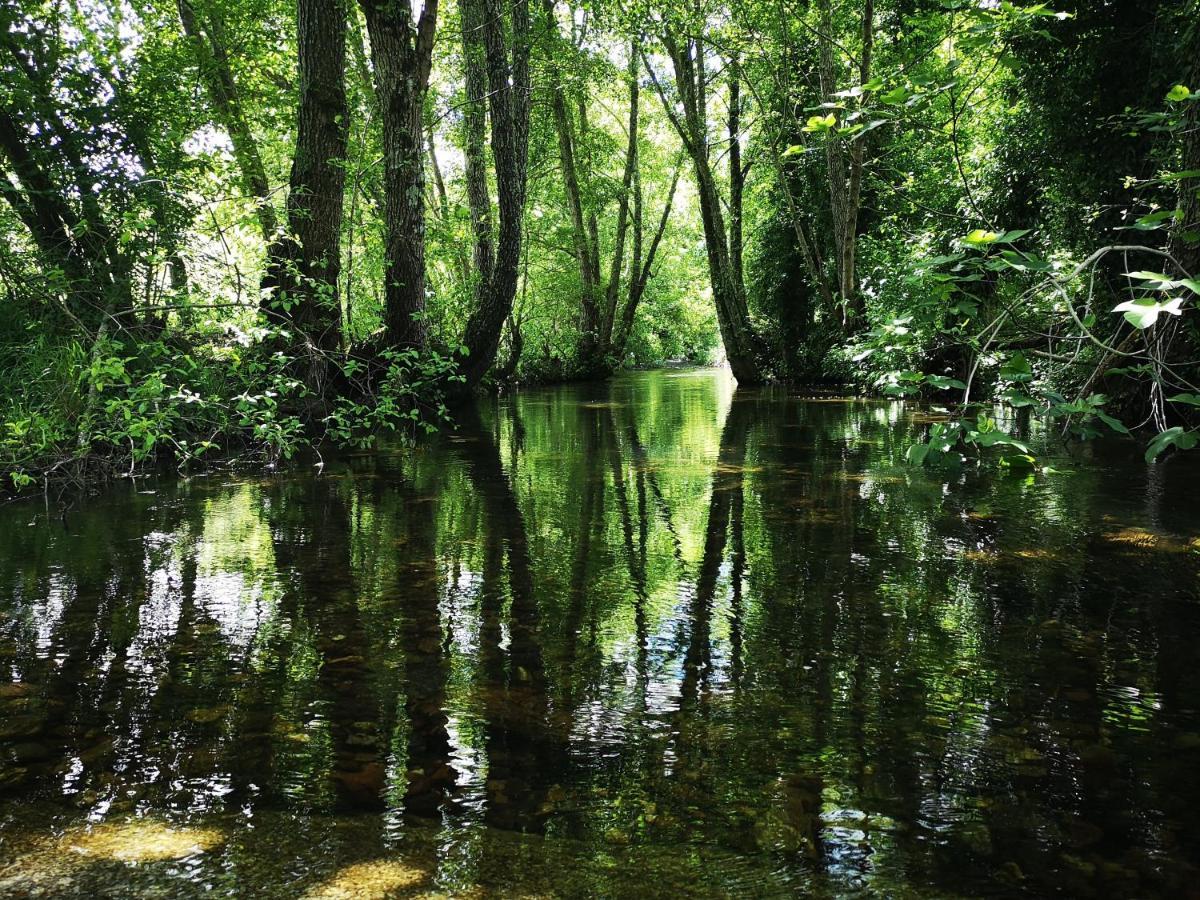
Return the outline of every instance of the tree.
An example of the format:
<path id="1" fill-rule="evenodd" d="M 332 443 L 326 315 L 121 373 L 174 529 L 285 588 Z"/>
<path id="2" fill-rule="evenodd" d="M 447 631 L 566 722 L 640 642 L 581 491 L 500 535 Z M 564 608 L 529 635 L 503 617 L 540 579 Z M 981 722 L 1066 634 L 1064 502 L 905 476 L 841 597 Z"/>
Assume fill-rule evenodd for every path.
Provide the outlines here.
<path id="1" fill-rule="evenodd" d="M 636 310 L 648 282 L 661 237 L 670 214 L 677 178 L 673 178 L 664 215 L 644 257 L 639 141 L 640 109 L 640 59 L 637 42 L 630 43 L 626 77 L 628 84 L 628 115 L 624 161 L 617 202 L 616 219 L 609 259 L 604 261 L 598 226 L 595 199 L 586 211 L 576 150 L 577 140 L 585 135 L 583 103 L 580 108 L 578 133 L 567 102 L 562 61 L 580 52 L 578 47 L 569 47 L 560 34 L 552 2 L 545 0 L 544 9 L 550 35 L 551 108 L 555 126 L 564 193 L 570 216 L 573 245 L 581 282 L 577 373 L 586 377 L 610 375 L 623 353 Z M 626 257 L 631 220 L 634 233 L 634 259 L 626 278 Z M 623 278 L 627 286 L 623 305 L 621 293 Z"/>
<path id="2" fill-rule="evenodd" d="M 228 134 L 241 175 L 242 185 L 248 197 L 256 200 L 256 211 L 264 243 L 269 245 L 276 239 L 277 217 L 267 176 L 257 141 L 244 111 L 242 98 L 230 64 L 229 51 L 219 10 L 208 5 L 208 0 L 177 0 L 177 8 L 184 33 L 191 47 L 200 78 L 206 89 L 219 123 Z"/>
<path id="3" fill-rule="evenodd" d="M 425 256 L 423 107 L 429 84 L 439 0 L 427 0 L 415 24 L 410 4 L 393 0 L 360 0 L 369 35 L 378 102 L 382 114 L 385 200 L 385 226 L 384 319 L 387 344 L 392 347 L 424 347 L 428 333 L 424 322 L 426 285 Z"/>
<path id="4" fill-rule="evenodd" d="M 0 191 L 25 227 L 50 268 L 59 274 L 58 288 L 67 313 L 94 334 L 107 334 L 114 314 L 127 312 L 132 300 L 129 281 L 131 261 L 121 241 L 102 193 L 106 187 L 130 195 L 127 173 L 113 165 L 112 155 L 97 159 L 92 144 L 99 142 L 103 133 L 114 126 L 118 147 L 125 142 L 119 107 L 110 112 L 110 121 L 74 117 L 72 113 L 87 109 L 106 88 L 98 72 L 81 72 L 76 84 L 60 85 L 65 72 L 59 67 L 73 58 L 61 44 L 55 22 L 35 22 L 6 9 L 0 20 L 0 42 L 7 93 L 0 105 L 0 147 L 11 173 L 0 180 Z M 64 111 L 64 96 L 79 106 Z"/>
<path id="5" fill-rule="evenodd" d="M 345 89 L 347 10 L 340 0 L 298 0 L 298 47 L 300 100 L 297 121 L 296 143 L 289 183 L 287 232 L 272 245 L 265 285 L 275 291 L 274 303 L 300 332 L 309 351 L 308 385 L 318 396 L 326 376 L 325 355 L 341 347 L 340 306 L 338 295 L 348 113 Z"/>
<path id="6" fill-rule="evenodd" d="M 847 317 L 862 317 L 863 305 L 858 292 L 856 261 L 858 220 L 861 207 L 861 191 L 866 143 L 864 131 L 850 139 L 848 159 L 843 141 L 831 138 L 825 142 L 829 190 L 838 277 L 838 293 L 846 307 Z M 833 103 L 839 96 L 835 48 L 834 26 L 830 0 L 820 0 L 820 76 L 822 92 L 826 103 Z M 870 82 L 874 24 L 874 0 L 865 0 L 862 12 L 858 83 L 854 88 L 862 98 L 864 87 Z"/>
<path id="7" fill-rule="evenodd" d="M 468 139 L 467 174 L 473 224 L 476 236 L 474 308 L 464 329 L 462 343 L 468 352 L 460 367 L 468 387 L 479 383 L 494 363 L 504 323 L 511 313 L 518 283 L 522 241 L 522 223 L 526 196 L 530 105 L 530 20 L 527 0 L 509 0 L 507 17 L 503 0 L 464 0 L 464 54 L 468 68 L 468 103 L 481 103 L 477 70 L 471 75 L 472 60 L 484 59 L 487 81 L 492 154 L 495 161 L 499 222 L 494 243 L 489 214 L 483 208 L 486 186 L 481 167 L 478 136 L 479 110 L 468 123 Z"/>
<path id="8" fill-rule="evenodd" d="M 690 19 L 671 17 L 663 20 L 660 36 L 672 63 L 676 91 L 673 101 L 647 60 L 647 66 L 666 112 L 692 162 L 704 232 L 710 281 L 723 343 L 733 373 L 740 383 L 750 385 L 761 382 L 764 378 L 759 359 L 758 340 L 750 321 L 745 285 L 735 260 L 740 250 L 731 252 L 723 205 L 709 152 L 707 97 L 708 84 L 706 51 L 703 39 L 694 35 L 703 25 L 697 8 Z"/>

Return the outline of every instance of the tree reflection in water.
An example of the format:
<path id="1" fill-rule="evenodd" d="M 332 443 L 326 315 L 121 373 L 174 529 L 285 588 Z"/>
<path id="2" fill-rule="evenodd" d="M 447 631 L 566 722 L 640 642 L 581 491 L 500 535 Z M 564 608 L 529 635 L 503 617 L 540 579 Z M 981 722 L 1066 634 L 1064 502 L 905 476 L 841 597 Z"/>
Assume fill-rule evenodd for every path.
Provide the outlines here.
<path id="1" fill-rule="evenodd" d="M 1200 630 L 1196 510 L 1170 500 L 1196 491 L 1197 473 L 1179 462 L 1146 477 L 1101 459 L 1073 465 L 1069 478 L 913 471 L 900 462 L 917 426 L 899 404 L 800 400 L 779 389 L 736 393 L 721 374 L 676 372 L 537 391 L 460 410 L 457 429 L 418 448 L 350 456 L 318 478 L 297 472 L 264 479 L 214 477 L 110 491 L 60 520 L 18 505 L 0 510 L 0 714 L 0 826 L 24 856 L 0 891 L 23 891 L 53 875 L 80 892 L 104 886 L 137 834 L 152 835 L 158 855 L 138 869 L 147 891 L 219 885 L 280 897 L 375 881 L 410 888 L 714 893 L 1059 891 L 1083 895 L 1182 893 L 1191 888 L 1200 832 L 1200 676 L 1191 661 Z"/>

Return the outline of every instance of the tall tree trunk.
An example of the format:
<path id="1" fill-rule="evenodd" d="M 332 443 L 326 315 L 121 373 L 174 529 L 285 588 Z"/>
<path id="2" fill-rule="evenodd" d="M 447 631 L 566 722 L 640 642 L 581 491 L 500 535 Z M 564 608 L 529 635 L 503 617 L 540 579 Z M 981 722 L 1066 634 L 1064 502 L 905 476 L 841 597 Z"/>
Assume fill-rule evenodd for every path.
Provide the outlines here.
<path id="1" fill-rule="evenodd" d="M 681 173 L 682 158 L 675 168 L 668 194 L 657 228 L 643 262 L 642 257 L 642 237 L 640 184 L 635 202 L 639 208 L 634 214 L 635 230 L 633 256 L 631 263 L 627 296 L 611 344 L 613 356 L 623 357 L 636 315 L 636 311 L 652 276 L 654 261 L 673 208 L 674 198 Z"/>
<path id="2" fill-rule="evenodd" d="M 848 302 L 848 310 L 854 316 L 861 318 L 865 312 L 864 301 L 857 287 L 856 256 L 858 219 L 861 208 L 861 186 L 866 146 L 866 137 L 860 134 L 852 143 L 845 222 L 843 227 L 844 241 L 841 269 L 841 292 Z M 859 86 L 866 85 L 870 80 L 874 24 L 874 0 L 864 0 L 862 27 L 862 45 L 859 75 Z"/>
<path id="3" fill-rule="evenodd" d="M 632 45 L 628 74 L 630 95 L 628 137 L 614 240 L 607 281 L 603 280 L 597 215 L 594 206 L 585 215 L 575 137 L 563 87 L 561 66 L 552 63 L 551 105 L 556 127 L 565 196 L 571 217 L 574 246 L 581 281 L 579 371 L 584 376 L 604 376 L 612 371 L 612 340 L 624 264 L 633 181 L 638 162 L 639 98 L 637 47 Z M 559 36 L 552 0 L 544 0 L 543 8 L 552 37 L 551 58 L 558 59 L 568 46 Z M 582 103 L 579 109 L 580 135 L 586 132 L 586 110 Z"/>
<path id="4" fill-rule="evenodd" d="M 232 70 L 220 20 L 213 11 L 202 7 L 199 13 L 193 0 L 177 0 L 177 6 L 184 33 L 190 45 L 202 80 L 220 124 L 229 135 L 245 193 L 257 203 L 256 212 L 264 242 L 268 246 L 276 239 L 277 217 L 271 198 L 269 184 L 256 140 L 246 118 Z"/>
<path id="5" fill-rule="evenodd" d="M 638 57 L 636 45 L 631 43 L 628 77 L 629 81 L 629 114 L 627 130 L 627 147 L 613 249 L 605 295 L 601 339 L 606 355 L 611 357 L 613 349 L 623 353 L 623 347 L 614 347 L 612 341 L 625 254 L 633 189 L 639 166 L 640 88 L 638 80 Z"/>
<path id="6" fill-rule="evenodd" d="M 599 288 L 601 284 L 600 259 L 600 244 L 597 214 L 595 203 L 589 204 L 587 220 L 588 235 L 592 252 L 591 258 L 592 270 L 592 282 Z M 578 158 L 580 144 L 584 153 L 589 153 L 588 136 L 590 129 L 588 117 L 587 104 L 585 98 L 581 95 L 578 100 L 579 141 L 576 146 Z M 582 170 L 586 182 L 588 173 L 592 171 L 592 163 L 590 155 L 584 159 Z"/>
<path id="7" fill-rule="evenodd" d="M 425 305 L 424 150 L 422 109 L 429 82 L 439 0 L 427 0 L 414 28 L 411 4 L 389 0 L 360 0 L 368 30 L 383 127 L 385 206 L 385 282 L 384 319 L 387 342 L 392 347 L 420 348 L 426 344 Z"/>
<path id="8" fill-rule="evenodd" d="M 484 8 L 480 0 L 465 0 L 460 6 L 466 99 L 463 111 L 465 181 L 474 241 L 472 253 L 477 288 L 491 279 L 495 260 L 491 200 L 486 151 L 488 92 L 486 48 L 482 35 Z"/>
<path id="9" fill-rule="evenodd" d="M 511 312 L 518 282 L 521 255 L 522 225 L 526 194 L 529 128 L 530 76 L 529 72 L 530 26 L 528 0 L 509 0 L 510 15 L 505 17 L 503 0 L 464 0 L 464 8 L 477 5 L 471 14 L 482 27 L 464 30 L 464 39 L 475 51 L 482 40 L 490 94 L 491 144 L 496 166 L 499 224 L 494 263 L 488 278 L 480 278 L 476 286 L 476 306 L 464 330 L 463 343 L 468 351 L 460 369 L 468 388 L 479 383 L 494 362 L 504 324 Z"/>
<path id="10" fill-rule="evenodd" d="M 584 211 L 575 156 L 575 137 L 563 85 L 563 72 L 558 60 L 568 53 L 566 42 L 560 38 L 553 0 L 543 0 L 543 10 L 550 43 L 549 53 L 551 106 L 556 131 L 564 192 L 571 220 L 574 249 L 579 269 L 581 289 L 579 327 L 582 338 L 580 353 L 586 371 L 594 368 L 601 352 L 601 311 L 597 278 L 599 246 L 589 233 Z"/>
<path id="11" fill-rule="evenodd" d="M 435 132 L 432 126 L 426 128 L 426 146 L 430 170 L 433 176 L 436 196 L 438 201 L 438 214 L 444 228 L 452 228 L 452 218 L 449 196 L 437 153 Z M 456 240 L 451 250 L 453 259 L 455 279 L 464 287 L 469 285 L 471 277 L 470 261 L 465 248 Z"/>
<path id="12" fill-rule="evenodd" d="M 770 149 L 769 157 L 777 178 L 779 190 L 784 200 L 804 267 L 813 286 L 819 292 L 824 310 L 835 309 L 834 289 L 826 271 L 820 245 L 805 223 L 793 187 L 792 176 L 786 165 L 788 146 L 799 131 L 799 125 L 796 121 L 796 106 L 789 99 L 796 89 L 792 81 L 792 75 L 798 67 L 787 45 L 784 46 L 783 65 L 775 70 L 774 96 L 783 99 L 777 110 L 779 122 L 786 123 L 789 140 L 784 141 L 780 128 L 767 128 L 765 133 Z M 768 109 L 769 105 L 751 81 L 746 84 L 761 108 Z"/>
<path id="13" fill-rule="evenodd" d="M 664 44 L 671 58 L 679 99 L 683 112 L 682 119 L 655 76 L 655 85 L 665 110 L 692 161 L 705 237 L 709 275 L 723 343 L 730 366 L 736 379 L 742 384 L 756 384 L 763 380 L 758 358 L 758 340 L 750 323 L 744 285 L 733 265 L 730 252 L 729 235 L 714 174 L 707 150 L 708 144 L 702 47 L 692 38 L 679 39 L 669 27 L 663 35 Z M 654 75 L 648 61 L 644 59 L 647 69 Z"/>
<path id="14" fill-rule="evenodd" d="M 730 258 L 736 279 L 744 283 L 743 242 L 743 219 L 745 172 L 742 167 L 741 146 L 741 92 L 740 63 L 736 53 L 731 59 L 728 66 L 728 126 L 729 146 L 728 157 L 730 192 L 730 235 L 729 240 Z"/>
<path id="15" fill-rule="evenodd" d="M 307 384 L 318 396 L 326 374 L 324 354 L 338 350 L 341 344 L 339 286 L 340 266 L 340 237 L 343 208 L 348 113 L 345 87 L 347 14 L 344 0 L 298 0 L 298 47 L 300 91 L 296 145 L 289 183 L 287 233 L 273 244 L 265 286 L 275 290 L 274 302 L 302 333 L 311 356 Z"/>
<path id="16" fill-rule="evenodd" d="M 832 137 L 827 140 L 825 146 L 840 298 L 845 307 L 847 320 L 862 315 L 862 300 L 859 295 L 856 273 L 857 224 L 861 203 L 861 182 L 865 150 L 865 138 L 859 134 L 852 139 L 849 152 L 849 162 L 842 140 Z M 819 68 L 822 94 L 827 102 L 832 102 L 838 90 L 837 68 L 834 59 L 835 44 L 833 19 L 830 0 L 820 0 Z M 862 44 L 859 71 L 860 84 L 866 84 L 870 78 L 874 23 L 874 0 L 864 0 L 861 36 Z"/>

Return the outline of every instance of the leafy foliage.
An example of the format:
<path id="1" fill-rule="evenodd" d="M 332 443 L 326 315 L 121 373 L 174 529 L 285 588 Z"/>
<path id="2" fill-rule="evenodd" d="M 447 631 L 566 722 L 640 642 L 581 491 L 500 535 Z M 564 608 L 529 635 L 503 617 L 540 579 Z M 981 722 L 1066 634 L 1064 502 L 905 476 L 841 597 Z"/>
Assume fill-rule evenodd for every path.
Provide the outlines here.
<path id="1" fill-rule="evenodd" d="M 622 367 L 720 360 L 722 328 L 748 335 L 754 370 L 774 378 L 827 383 L 937 404 L 950 418 L 932 426 L 912 461 L 1030 457 L 1025 441 L 1007 429 L 1022 416 L 1038 416 L 1074 440 L 1147 431 L 1151 459 L 1195 445 L 1200 267 L 1197 32 L 1186 4 L 1171 0 L 1094 4 L 950 1 L 935 4 L 721 1 L 672 4 L 599 2 L 537 6 L 530 42 L 532 98 L 528 138 L 528 182 L 517 199 L 521 246 L 493 378 L 507 385 L 601 375 Z M 415 435 L 452 424 L 451 399 L 463 389 L 465 329 L 489 298 L 488 239 L 503 210 L 497 156 L 471 144 L 485 101 L 468 92 L 469 46 L 459 41 L 470 3 L 441 4 L 420 137 L 405 151 L 423 179 L 388 197 L 389 143 L 362 10 L 345 7 L 344 158 L 326 159 L 344 179 L 333 257 L 302 263 L 305 229 L 297 114 L 311 80 L 301 79 L 296 0 L 144 0 L 120 6 L 36 0 L 2 13 L 0 159 L 7 185 L 0 211 L 1 462 L 7 487 L 22 487 L 91 458 L 124 472 L 167 458 L 179 466 L 233 452 L 275 462 L 326 442 L 364 448 L 379 434 Z M 386 299 L 397 286 L 388 211 L 422 200 L 424 295 L 416 298 L 414 347 L 396 340 Z M 644 288 L 621 337 L 596 351 L 586 283 L 610 287 L 618 303 Z M 703 104 L 688 106 L 687 84 L 700 84 Z M 679 78 L 679 66 L 700 68 L 699 81 Z"/>

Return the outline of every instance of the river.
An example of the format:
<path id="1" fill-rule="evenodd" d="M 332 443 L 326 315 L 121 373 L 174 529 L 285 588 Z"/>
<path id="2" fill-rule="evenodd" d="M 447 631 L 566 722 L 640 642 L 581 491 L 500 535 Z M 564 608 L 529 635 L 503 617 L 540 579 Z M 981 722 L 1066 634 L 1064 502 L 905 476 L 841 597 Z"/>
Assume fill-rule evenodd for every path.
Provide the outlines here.
<path id="1" fill-rule="evenodd" d="M 459 413 L 458 428 L 419 445 L 334 458 L 324 469 L 123 482 L 62 512 L 33 501 L 0 510 L 0 896 L 343 897 L 398 896 L 961 896 L 1062 893 L 1074 896 L 1181 896 L 1195 891 L 1200 853 L 1200 467 L 1185 457 L 1149 468 L 1131 445 L 1100 446 L 1055 457 L 1049 474 L 984 467 L 935 472 L 906 466 L 903 455 L 932 413 L 905 403 L 807 397 L 780 387 L 744 393 L 716 369 L 625 374 L 608 383 L 527 390 Z"/>

